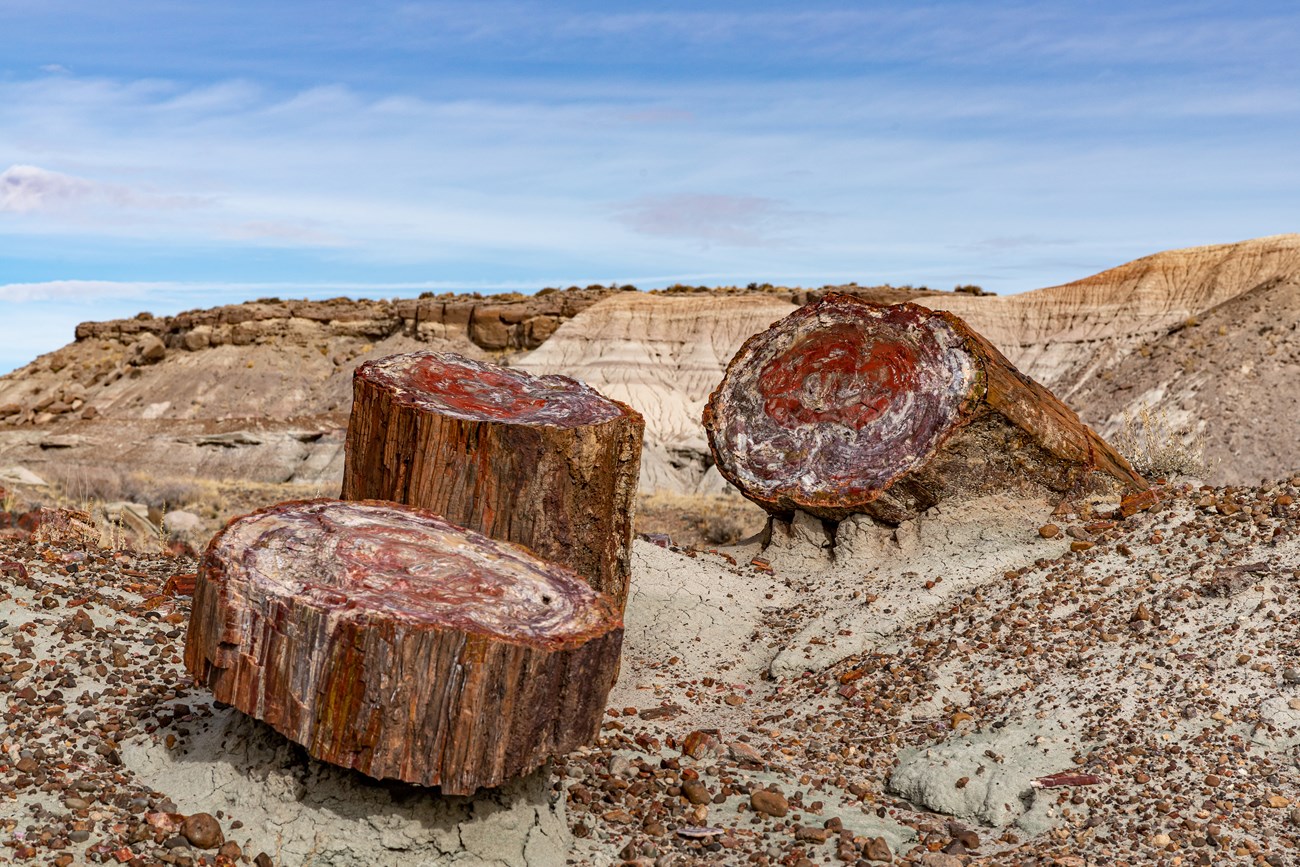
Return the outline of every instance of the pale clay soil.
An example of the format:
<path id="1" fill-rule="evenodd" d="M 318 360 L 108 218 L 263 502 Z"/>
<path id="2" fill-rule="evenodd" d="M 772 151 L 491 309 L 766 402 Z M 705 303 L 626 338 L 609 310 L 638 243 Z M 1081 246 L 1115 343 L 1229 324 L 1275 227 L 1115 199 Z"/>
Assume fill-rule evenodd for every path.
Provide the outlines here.
<path id="1" fill-rule="evenodd" d="M 472 798 L 441 798 L 435 790 L 375 781 L 312 761 L 298 748 L 194 686 L 180 663 L 189 598 L 162 592 L 168 577 L 195 571 L 194 560 L 108 551 L 64 537 L 36 543 L 15 532 L 0 540 L 0 859 L 32 863 L 411 865 L 422 864 L 903 864 L 1154 865 L 1300 863 L 1300 664 L 1298 647 L 1300 544 L 1296 480 L 1248 488 L 1169 487 L 1155 509 L 1120 520 L 1101 502 L 1088 514 L 1053 517 L 1047 501 L 997 497 L 942 508 L 894 530 L 851 519 L 831 535 L 816 520 L 775 527 L 770 542 L 700 553 L 637 541 L 621 671 L 599 742 L 512 786 Z"/>

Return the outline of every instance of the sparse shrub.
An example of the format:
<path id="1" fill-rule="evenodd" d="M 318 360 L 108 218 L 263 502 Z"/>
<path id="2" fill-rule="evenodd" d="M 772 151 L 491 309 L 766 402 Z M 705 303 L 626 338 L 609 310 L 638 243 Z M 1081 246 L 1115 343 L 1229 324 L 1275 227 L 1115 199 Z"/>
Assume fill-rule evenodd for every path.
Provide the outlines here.
<path id="1" fill-rule="evenodd" d="M 995 295 L 996 293 L 990 292 L 977 285 L 971 284 L 962 284 L 954 287 L 953 292 L 955 293 L 981 297 Z"/>
<path id="2" fill-rule="evenodd" d="M 1126 458 L 1140 474 L 1149 478 L 1170 478 L 1176 476 L 1206 477 L 1211 469 L 1205 457 L 1205 441 L 1202 435 L 1193 429 L 1175 426 L 1165 410 L 1143 405 L 1135 411 L 1126 411 L 1118 431 L 1112 439 L 1112 444 Z"/>
<path id="3" fill-rule="evenodd" d="M 704 537 L 708 542 L 719 545 L 731 545 L 738 542 L 758 529 L 744 519 L 749 516 L 743 516 L 730 511 L 715 513 L 705 513 L 702 517 L 702 529 Z"/>
<path id="4" fill-rule="evenodd" d="M 679 494 L 665 491 L 640 496 L 636 517 L 636 529 L 638 533 L 662 534 L 670 537 L 675 544 L 692 549 L 734 544 L 762 530 L 766 522 L 766 514 L 757 506 L 735 494 Z"/>

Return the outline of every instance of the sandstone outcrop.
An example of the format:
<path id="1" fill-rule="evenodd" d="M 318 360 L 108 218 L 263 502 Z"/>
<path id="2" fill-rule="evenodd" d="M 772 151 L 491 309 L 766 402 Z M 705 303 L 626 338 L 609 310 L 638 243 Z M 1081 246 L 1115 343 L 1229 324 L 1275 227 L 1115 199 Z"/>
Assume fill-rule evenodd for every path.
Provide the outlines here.
<path id="1" fill-rule="evenodd" d="M 192 351 L 229 344 L 242 346 L 274 340 L 296 343 L 331 337 L 351 337 L 380 340 L 400 334 L 421 339 L 466 337 L 479 348 L 489 351 L 536 348 L 564 321 L 615 291 L 608 288 L 563 291 L 551 290 L 531 296 L 512 295 L 487 297 L 447 294 L 389 301 L 339 298 L 319 301 L 269 299 L 188 312 L 160 319 L 145 313 L 131 319 L 81 323 L 75 333 L 77 341 L 109 339 L 149 347 L 148 354 L 159 358 L 156 341 L 164 341 L 164 348 Z"/>
<path id="2" fill-rule="evenodd" d="M 0 453 L 9 462 L 41 469 L 54 463 L 50 476 L 74 481 L 104 465 L 152 473 L 155 477 L 236 479 L 336 486 L 342 470 L 342 431 L 350 404 L 352 368 L 368 359 L 419 349 L 453 351 L 479 358 L 509 354 L 537 344 L 568 318 L 616 291 L 593 287 L 520 296 L 442 295 L 395 301 L 284 301 L 271 299 L 159 317 L 144 313 L 130 319 L 84 323 L 76 329 L 77 340 L 0 379 Z"/>

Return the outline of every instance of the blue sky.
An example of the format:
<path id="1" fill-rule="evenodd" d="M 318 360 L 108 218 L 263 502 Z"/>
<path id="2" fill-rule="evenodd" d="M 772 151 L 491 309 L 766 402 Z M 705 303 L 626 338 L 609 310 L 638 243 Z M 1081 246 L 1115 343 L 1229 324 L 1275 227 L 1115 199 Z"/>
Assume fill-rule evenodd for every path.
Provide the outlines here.
<path id="1" fill-rule="evenodd" d="M 553 2 L 219 3 L 0 0 L 0 315 L 6 323 L 0 371 L 67 342 L 77 321 L 151 311 L 158 314 L 265 295 L 394 297 L 444 287 L 489 290 L 591 283 L 894 282 L 946 287 L 971 281 L 1004 294 L 1067 281 L 1157 250 L 1300 230 L 1300 7 L 1290 3 L 710 2 L 640 4 Z"/>

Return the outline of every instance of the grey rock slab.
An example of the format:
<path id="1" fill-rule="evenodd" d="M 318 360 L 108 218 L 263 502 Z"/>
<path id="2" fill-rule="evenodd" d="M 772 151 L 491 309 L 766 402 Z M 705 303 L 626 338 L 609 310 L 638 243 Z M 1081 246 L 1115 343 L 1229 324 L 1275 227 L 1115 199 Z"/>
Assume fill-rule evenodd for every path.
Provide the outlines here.
<path id="1" fill-rule="evenodd" d="M 169 796 L 183 813 L 223 810 L 266 817 L 261 826 L 241 829 L 251 838 L 247 851 L 266 851 L 277 864 L 312 864 L 321 867 L 367 867 L 378 864 L 406 867 L 433 864 L 458 864 L 491 867 L 547 867 L 564 863 L 572 841 L 564 815 L 564 803 L 551 792 L 548 768 L 497 789 L 482 790 L 472 797 L 442 796 L 437 789 L 373 780 L 361 774 L 310 759 L 301 749 L 265 725 L 229 707 L 191 726 L 195 730 L 171 751 L 147 737 L 123 744 L 122 760 L 144 783 Z"/>
<path id="2" fill-rule="evenodd" d="M 888 783 L 889 790 L 917 804 L 940 813 L 994 827 L 1004 827 L 1025 818 L 1025 830 L 1040 833 L 1057 822 L 1054 813 L 1046 806 L 1056 798 L 1040 798 L 1032 783 L 1033 779 L 1076 768 L 1072 760 L 1082 750 L 1076 734 L 1069 728 L 1063 730 L 1051 719 L 1014 723 L 1000 729 L 953 736 L 936 746 L 903 750 Z"/>

